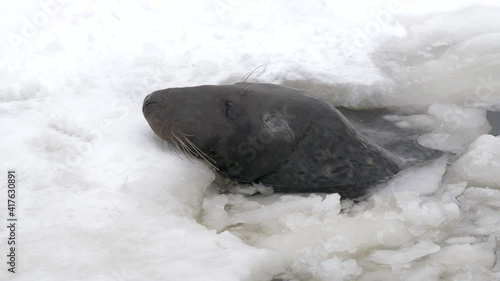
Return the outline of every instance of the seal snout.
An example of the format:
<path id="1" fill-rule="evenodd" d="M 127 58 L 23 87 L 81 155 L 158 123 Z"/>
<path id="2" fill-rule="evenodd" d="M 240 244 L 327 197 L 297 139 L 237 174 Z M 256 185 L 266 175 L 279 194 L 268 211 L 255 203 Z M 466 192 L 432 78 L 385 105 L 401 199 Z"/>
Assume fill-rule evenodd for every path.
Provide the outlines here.
<path id="1" fill-rule="evenodd" d="M 146 103 L 150 97 L 151 97 L 152 93 L 148 95 L 144 98 L 144 103 Z"/>
<path id="2" fill-rule="evenodd" d="M 152 110 L 151 105 L 157 103 L 157 102 L 155 99 L 155 92 L 146 96 L 143 102 L 143 106 L 142 109 L 143 113 L 145 116 L 149 114 Z"/>

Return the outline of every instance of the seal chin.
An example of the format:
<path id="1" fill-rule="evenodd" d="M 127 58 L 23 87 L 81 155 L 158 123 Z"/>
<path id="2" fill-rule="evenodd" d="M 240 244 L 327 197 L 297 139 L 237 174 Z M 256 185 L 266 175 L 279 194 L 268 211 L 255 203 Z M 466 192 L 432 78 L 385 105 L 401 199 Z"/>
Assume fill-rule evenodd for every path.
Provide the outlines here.
<path id="1" fill-rule="evenodd" d="M 150 108 L 149 108 L 145 110 L 148 111 L 152 111 L 149 113 L 145 113 L 146 119 L 152 129 L 155 133 L 157 135 L 162 139 L 170 142 L 173 135 L 173 132 L 175 135 L 176 130 L 173 124 L 171 124 L 160 118 L 154 112 L 154 110 L 150 110 Z"/>

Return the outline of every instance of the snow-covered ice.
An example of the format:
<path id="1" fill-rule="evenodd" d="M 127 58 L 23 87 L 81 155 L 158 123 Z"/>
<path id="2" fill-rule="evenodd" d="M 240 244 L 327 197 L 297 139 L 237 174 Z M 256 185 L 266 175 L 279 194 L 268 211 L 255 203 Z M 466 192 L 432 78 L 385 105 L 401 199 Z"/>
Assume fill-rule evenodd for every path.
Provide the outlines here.
<path id="1" fill-rule="evenodd" d="M 7 272 L 7 229 L 0 230 L 0 280 L 218 280 L 454 280 L 500 280 L 500 159 L 500 138 L 491 135 L 486 110 L 500 110 L 500 5 L 497 0 L 415 1 L 408 0 L 302 1 L 258 1 L 236 0 L 192 1 L 87 1 L 33 0 L 3 3 L 0 18 L 0 174 L 14 169 L 18 177 L 18 238 L 16 273 Z M 304 89 L 336 105 L 357 108 L 382 107 L 399 108 L 407 114 L 387 117 L 400 127 L 425 130 L 418 142 L 453 154 L 403 172 L 368 200 L 360 203 L 342 202 L 337 194 L 321 194 L 250 196 L 217 193 L 214 173 L 203 164 L 178 157 L 157 141 L 141 113 L 142 99 L 152 91 L 168 87 L 235 82 L 254 69 L 251 81 L 278 83 Z M 0 224 L 7 223 L 6 203 L 0 203 Z M 0 190 L 0 202 L 7 201 L 4 181 Z"/>
<path id="2" fill-rule="evenodd" d="M 466 153 L 454 163 L 452 170 L 461 178 L 476 186 L 495 188 L 500 189 L 500 137 L 496 137 L 489 135 L 482 135 L 473 142 Z"/>

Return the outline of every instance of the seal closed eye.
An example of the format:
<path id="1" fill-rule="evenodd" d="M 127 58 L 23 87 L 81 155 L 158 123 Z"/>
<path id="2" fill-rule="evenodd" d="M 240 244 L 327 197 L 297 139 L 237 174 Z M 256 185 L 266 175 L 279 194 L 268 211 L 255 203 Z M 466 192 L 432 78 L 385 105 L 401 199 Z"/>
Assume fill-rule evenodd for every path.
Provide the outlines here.
<path id="1" fill-rule="evenodd" d="M 260 183 L 273 187 L 275 192 L 288 193 L 318 192 L 325 193 L 338 193 L 344 198 L 357 198 L 367 194 L 370 189 L 375 185 L 388 179 L 403 169 L 403 162 L 396 156 L 392 154 L 361 133 L 333 106 L 317 98 L 312 97 L 297 89 L 271 84 L 255 84 L 246 82 L 232 85 L 209 85 L 193 87 L 167 89 L 154 92 L 146 97 L 143 104 L 143 113 L 152 130 L 161 138 L 171 144 L 179 151 L 202 160 L 213 166 L 220 175 L 229 179 L 244 183 Z"/>

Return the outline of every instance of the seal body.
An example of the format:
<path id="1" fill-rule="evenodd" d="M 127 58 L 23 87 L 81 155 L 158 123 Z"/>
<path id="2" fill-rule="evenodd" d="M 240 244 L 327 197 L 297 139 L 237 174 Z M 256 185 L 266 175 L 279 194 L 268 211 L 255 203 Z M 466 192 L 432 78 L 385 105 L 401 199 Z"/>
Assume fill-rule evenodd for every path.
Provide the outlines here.
<path id="1" fill-rule="evenodd" d="M 145 98 L 143 106 L 144 116 L 155 133 L 182 153 L 201 159 L 215 168 L 219 174 L 226 178 L 243 183 L 259 183 L 273 187 L 275 192 L 288 193 L 303 193 L 307 192 L 338 193 L 344 198 L 357 198 L 365 195 L 378 183 L 386 180 L 403 169 L 403 161 L 358 131 L 334 106 L 297 89 L 271 84 L 257 84 L 244 82 L 231 85 L 209 85 L 193 87 L 167 89 L 154 92 Z"/>

